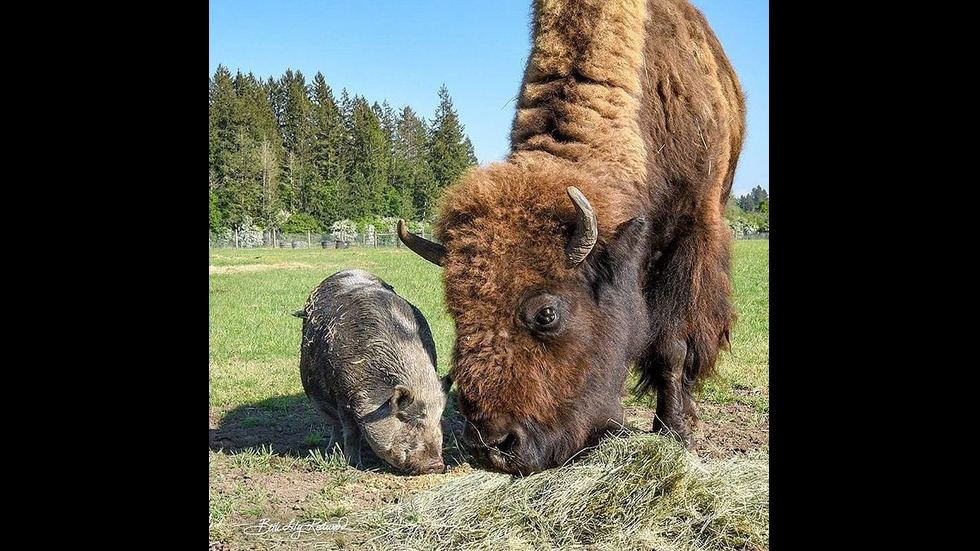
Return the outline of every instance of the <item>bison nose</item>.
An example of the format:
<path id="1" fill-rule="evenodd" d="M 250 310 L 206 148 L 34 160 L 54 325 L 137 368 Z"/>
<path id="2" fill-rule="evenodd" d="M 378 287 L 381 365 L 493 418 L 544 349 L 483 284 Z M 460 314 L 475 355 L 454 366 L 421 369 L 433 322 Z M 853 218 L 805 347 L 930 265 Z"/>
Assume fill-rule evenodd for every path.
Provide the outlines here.
<path id="1" fill-rule="evenodd" d="M 476 451 L 495 450 L 499 452 L 509 453 L 518 439 L 513 432 L 504 430 L 497 432 L 493 431 L 487 427 L 480 427 L 470 421 L 464 430 L 463 436 L 464 444 L 471 450 Z"/>
<path id="2" fill-rule="evenodd" d="M 513 424 L 494 432 L 490 426 L 468 423 L 463 435 L 463 442 L 475 461 L 491 468 L 510 473 L 529 474 L 549 468 L 548 456 L 541 453 L 539 443 L 535 441 L 532 433 L 518 424 Z"/>
<path id="3" fill-rule="evenodd" d="M 424 474 L 441 474 L 446 472 L 446 467 L 443 461 L 438 458 L 434 458 L 423 467 L 422 472 Z"/>
<path id="4" fill-rule="evenodd" d="M 505 429 L 495 433 L 487 427 L 479 427 L 470 423 L 464 433 L 464 443 L 476 460 L 498 470 L 509 472 L 513 470 L 511 464 L 518 459 L 518 448 L 522 445 L 520 436 L 517 431 Z"/>
<path id="5" fill-rule="evenodd" d="M 516 447 L 518 440 L 516 435 L 512 433 L 508 433 L 503 439 L 490 446 L 486 452 L 486 457 L 492 466 L 501 470 L 508 470 L 508 464 L 516 458 Z"/>

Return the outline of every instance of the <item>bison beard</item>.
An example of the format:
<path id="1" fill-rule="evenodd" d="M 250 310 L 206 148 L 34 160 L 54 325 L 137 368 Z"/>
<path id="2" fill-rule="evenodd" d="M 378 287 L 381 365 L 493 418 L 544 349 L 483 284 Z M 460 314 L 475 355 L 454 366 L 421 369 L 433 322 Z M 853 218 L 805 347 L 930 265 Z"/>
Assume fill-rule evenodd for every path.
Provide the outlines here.
<path id="1" fill-rule="evenodd" d="M 692 394 L 699 381 L 712 373 L 719 348 L 727 342 L 732 317 L 728 273 L 730 234 L 722 216 L 742 142 L 744 102 L 735 75 L 703 17 L 684 0 L 567 0 L 538 0 L 534 13 L 534 40 L 512 133 L 512 152 L 506 161 L 474 170 L 444 193 L 436 232 L 443 246 L 400 231 L 404 243 L 427 259 L 442 266 L 447 306 L 457 324 L 452 373 L 457 385 L 458 409 L 467 421 L 464 439 L 473 454 L 499 470 L 526 474 L 559 465 L 624 422 L 619 399 L 629 364 L 635 361 L 643 390 L 657 392 L 656 427 L 686 441 L 697 409 Z"/>

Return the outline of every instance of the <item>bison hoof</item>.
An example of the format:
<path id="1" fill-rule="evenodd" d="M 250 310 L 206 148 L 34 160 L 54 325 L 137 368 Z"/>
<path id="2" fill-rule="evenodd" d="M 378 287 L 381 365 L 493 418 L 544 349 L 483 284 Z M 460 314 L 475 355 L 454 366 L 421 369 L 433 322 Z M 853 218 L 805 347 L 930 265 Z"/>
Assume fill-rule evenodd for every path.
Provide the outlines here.
<path id="1" fill-rule="evenodd" d="M 659 417 L 655 417 L 653 423 L 652 429 L 655 433 L 672 438 L 683 444 L 687 448 L 692 448 L 694 444 L 690 431 L 685 423 L 681 423 L 667 424 L 661 421 Z"/>

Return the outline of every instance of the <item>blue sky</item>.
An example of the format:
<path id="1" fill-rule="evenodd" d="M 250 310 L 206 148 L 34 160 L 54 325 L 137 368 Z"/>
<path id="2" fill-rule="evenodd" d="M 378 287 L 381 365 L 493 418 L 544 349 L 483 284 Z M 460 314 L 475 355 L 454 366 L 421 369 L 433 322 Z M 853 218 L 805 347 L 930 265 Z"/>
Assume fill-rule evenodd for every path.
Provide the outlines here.
<path id="1" fill-rule="evenodd" d="M 508 137 L 517 94 L 529 48 L 529 0 L 478 2 L 440 0 L 420 1 L 329 1 L 295 0 L 275 2 L 246 0 L 209 0 L 209 77 L 219 65 L 264 77 L 279 76 L 288 68 L 302 71 L 309 79 L 320 70 L 337 95 L 343 87 L 372 101 L 388 100 L 395 108 L 408 105 L 430 119 L 436 107 L 438 87 L 445 82 L 481 163 L 502 159 L 508 153 Z M 742 194 L 757 184 L 769 189 L 769 0 L 693 0 L 712 25 L 738 73 L 748 100 L 748 135 L 736 175 L 735 194 Z"/>

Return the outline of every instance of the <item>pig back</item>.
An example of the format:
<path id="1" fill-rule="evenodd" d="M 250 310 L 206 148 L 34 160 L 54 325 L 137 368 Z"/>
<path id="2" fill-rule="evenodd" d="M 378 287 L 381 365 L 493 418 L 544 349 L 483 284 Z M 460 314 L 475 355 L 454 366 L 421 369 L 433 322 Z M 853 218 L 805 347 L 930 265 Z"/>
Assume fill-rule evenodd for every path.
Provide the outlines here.
<path id="1" fill-rule="evenodd" d="M 328 277 L 310 295 L 306 303 L 301 350 L 301 377 L 307 396 L 316 403 L 335 407 L 350 407 L 357 416 L 365 415 L 387 400 L 396 385 L 430 378 L 435 379 L 436 352 L 430 328 L 419 310 L 395 293 L 392 287 L 376 276 L 359 270 L 346 270 Z"/>

